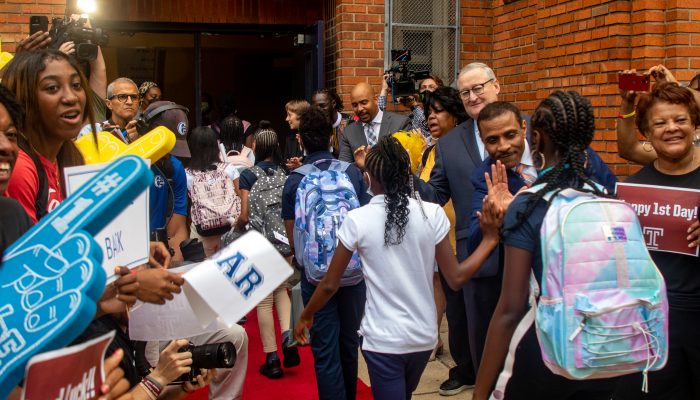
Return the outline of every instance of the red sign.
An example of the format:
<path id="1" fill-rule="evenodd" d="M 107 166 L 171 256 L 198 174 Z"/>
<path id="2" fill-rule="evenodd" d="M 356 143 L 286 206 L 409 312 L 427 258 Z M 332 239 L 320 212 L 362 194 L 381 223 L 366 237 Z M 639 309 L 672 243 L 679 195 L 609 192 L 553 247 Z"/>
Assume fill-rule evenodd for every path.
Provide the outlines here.
<path id="1" fill-rule="evenodd" d="M 90 400 L 100 398 L 100 388 L 104 379 L 103 362 L 107 348 L 114 335 L 114 331 L 106 334 L 82 344 L 45 353 L 40 354 L 31 358 L 27 366 L 23 394 L 23 400 Z"/>
<path id="2" fill-rule="evenodd" d="M 700 190 L 628 183 L 617 183 L 617 197 L 626 202 L 635 209 L 638 215 L 646 241 L 647 249 L 655 251 L 663 251 L 698 256 L 700 248 L 696 246 L 692 248 L 688 248 L 687 231 L 691 224 L 698 220 L 698 210 L 700 206 Z"/>

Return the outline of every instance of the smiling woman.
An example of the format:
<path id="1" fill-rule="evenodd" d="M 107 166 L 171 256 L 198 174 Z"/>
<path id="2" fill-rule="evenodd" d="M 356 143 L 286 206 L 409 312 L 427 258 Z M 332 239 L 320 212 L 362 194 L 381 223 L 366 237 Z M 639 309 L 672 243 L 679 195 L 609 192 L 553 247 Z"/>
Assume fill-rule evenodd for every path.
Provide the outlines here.
<path id="1" fill-rule="evenodd" d="M 82 156 L 73 143 L 85 121 L 94 125 L 94 119 L 91 108 L 85 106 L 91 102 L 91 93 L 86 79 L 73 59 L 63 53 L 53 50 L 40 51 L 19 53 L 3 70 L 0 77 L 3 83 L 17 98 L 26 111 L 24 123 L 24 136 L 20 138 L 20 149 L 14 170 L 9 182 L 6 194 L 19 202 L 35 222 L 61 202 L 65 195 L 62 183 L 63 168 L 83 164 Z"/>

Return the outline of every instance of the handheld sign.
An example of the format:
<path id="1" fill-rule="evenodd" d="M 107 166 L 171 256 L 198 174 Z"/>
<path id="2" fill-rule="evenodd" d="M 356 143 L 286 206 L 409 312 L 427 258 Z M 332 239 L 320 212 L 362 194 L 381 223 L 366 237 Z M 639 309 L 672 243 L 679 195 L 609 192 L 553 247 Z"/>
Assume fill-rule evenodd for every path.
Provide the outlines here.
<path id="1" fill-rule="evenodd" d="M 618 183 L 616 190 L 618 197 L 626 202 L 636 211 L 643 230 L 646 245 L 649 250 L 677 253 L 698 257 L 700 248 L 696 246 L 692 248 L 688 248 L 687 231 L 691 224 L 698 220 L 698 212 L 700 201 L 700 190 L 629 183 Z"/>
<path id="2" fill-rule="evenodd" d="M 85 135 L 76 140 L 75 144 L 83 155 L 86 164 L 92 164 L 112 161 L 124 155 L 135 155 L 145 159 L 149 159 L 153 163 L 160 159 L 174 148 L 176 140 L 175 134 L 166 127 L 159 126 L 128 145 L 117 138 L 112 134 L 108 132 L 99 132 L 97 135 L 97 147 L 95 144 L 92 135 Z"/>
<path id="3" fill-rule="evenodd" d="M 105 273 L 101 266 L 102 252 L 91 237 L 98 232 L 152 182 L 152 173 L 143 160 L 135 156 L 127 156 L 116 161 L 93 178 L 39 222 L 8 249 L 0 269 L 0 296 L 3 300 L 0 309 L 0 398 L 5 398 L 21 379 L 28 359 L 35 354 L 65 346 L 85 329 L 95 314 L 96 302 L 101 296 L 105 283 Z"/>
<path id="4" fill-rule="evenodd" d="M 37 355 L 31 358 L 28 363 L 22 393 L 22 400 L 35 400 L 48 399 L 52 400 L 97 399 L 100 395 L 100 389 L 104 380 L 104 360 L 109 344 L 115 335 L 115 331 L 111 331 L 101 336 L 81 344 Z"/>
<path id="5" fill-rule="evenodd" d="M 293 271 L 286 261 L 266 238 L 256 231 L 250 231 L 237 240 L 184 275 L 185 282 L 184 291 L 203 328 L 218 318 L 230 327 L 244 316 L 291 275 Z"/>

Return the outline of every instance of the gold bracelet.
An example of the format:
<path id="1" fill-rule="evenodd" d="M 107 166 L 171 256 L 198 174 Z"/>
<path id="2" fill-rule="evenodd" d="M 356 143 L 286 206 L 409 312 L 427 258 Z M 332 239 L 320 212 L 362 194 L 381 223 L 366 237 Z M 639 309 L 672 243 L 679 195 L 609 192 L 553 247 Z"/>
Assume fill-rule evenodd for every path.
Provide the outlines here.
<path id="1" fill-rule="evenodd" d="M 619 113 L 618 118 L 623 119 L 627 119 L 636 116 L 636 110 L 634 110 L 630 113 L 626 114 L 620 114 Z"/>

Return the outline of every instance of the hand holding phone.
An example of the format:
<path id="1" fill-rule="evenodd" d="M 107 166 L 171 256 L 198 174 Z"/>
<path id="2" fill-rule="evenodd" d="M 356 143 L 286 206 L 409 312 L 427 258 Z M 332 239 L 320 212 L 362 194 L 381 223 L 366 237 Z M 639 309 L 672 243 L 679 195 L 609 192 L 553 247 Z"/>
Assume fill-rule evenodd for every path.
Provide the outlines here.
<path id="1" fill-rule="evenodd" d="M 46 16 L 34 15 L 30 17 L 30 35 L 40 31 L 43 32 L 48 32 L 48 17 Z"/>

